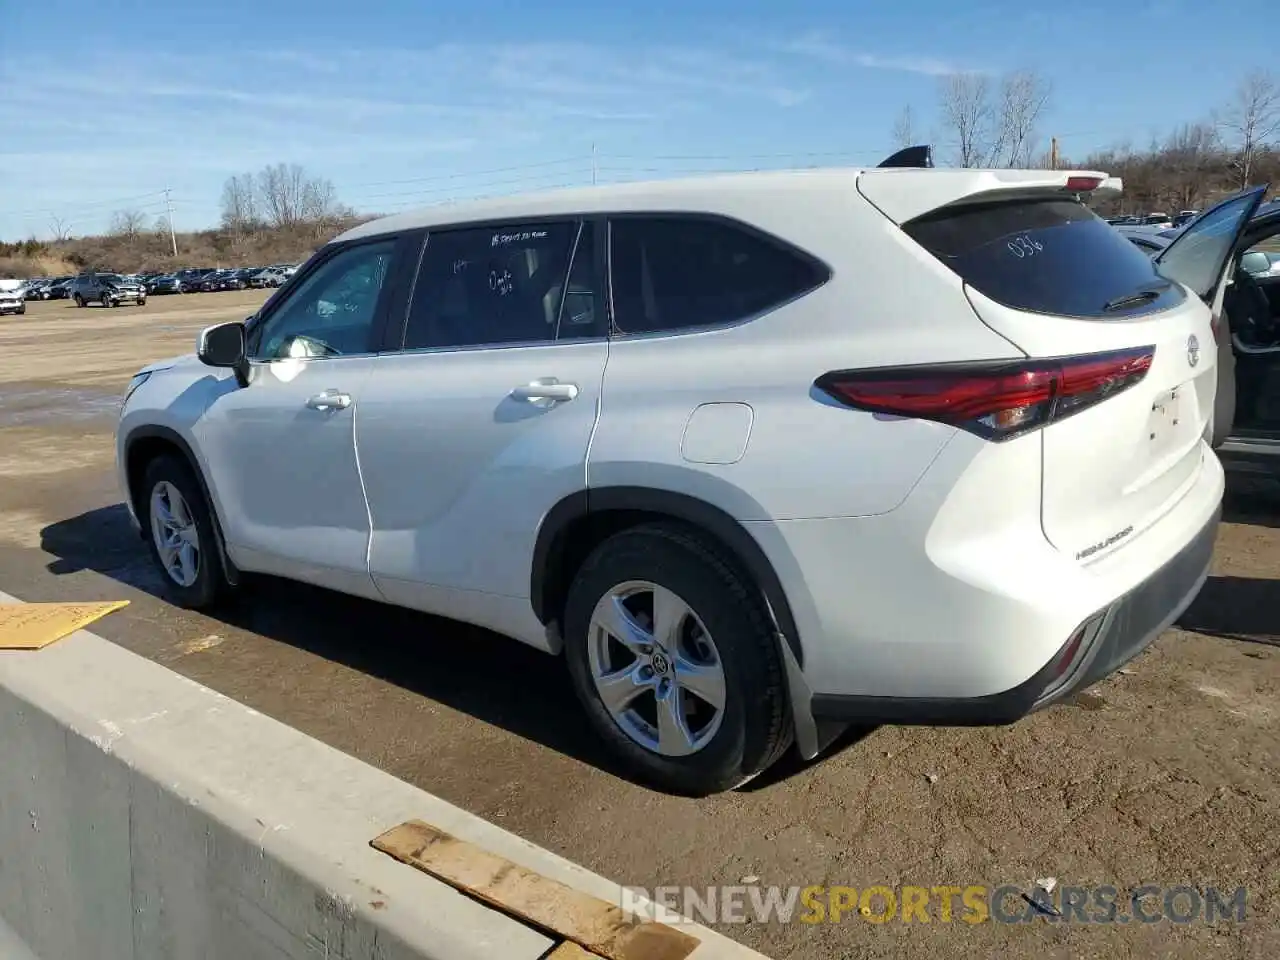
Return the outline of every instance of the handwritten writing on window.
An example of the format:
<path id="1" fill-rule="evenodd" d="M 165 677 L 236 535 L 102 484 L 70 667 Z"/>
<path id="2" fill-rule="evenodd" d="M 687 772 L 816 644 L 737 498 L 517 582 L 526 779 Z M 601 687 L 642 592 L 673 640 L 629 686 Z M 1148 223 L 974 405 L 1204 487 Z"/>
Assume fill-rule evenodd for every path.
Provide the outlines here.
<path id="1" fill-rule="evenodd" d="M 512 243 L 546 239 L 549 234 L 544 230 L 528 230 L 508 233 L 496 233 L 491 236 L 491 247 L 508 245 Z"/>
<path id="2" fill-rule="evenodd" d="M 1024 234 L 1015 237 L 1007 242 L 1006 246 L 1015 257 L 1022 259 L 1032 257 L 1045 250 L 1042 242 Z"/>

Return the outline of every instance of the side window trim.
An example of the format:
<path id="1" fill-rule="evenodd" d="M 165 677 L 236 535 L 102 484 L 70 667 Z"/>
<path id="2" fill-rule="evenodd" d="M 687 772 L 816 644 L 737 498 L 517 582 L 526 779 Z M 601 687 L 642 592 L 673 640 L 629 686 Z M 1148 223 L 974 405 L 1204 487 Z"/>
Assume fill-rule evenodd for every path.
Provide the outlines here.
<path id="1" fill-rule="evenodd" d="M 605 305 L 606 297 L 604 286 L 607 282 L 604 253 L 607 227 L 607 219 L 599 216 L 583 216 L 578 219 L 578 230 L 567 268 L 557 316 L 555 335 L 551 343 L 578 343 L 607 339 L 609 320 Z M 571 282 L 582 257 L 589 258 L 592 275 L 594 280 L 592 301 L 594 321 L 588 334 L 580 336 L 561 336 L 565 307 L 571 291 Z M 583 247 L 583 236 L 590 230 L 590 250 Z"/>
<path id="2" fill-rule="evenodd" d="M 415 229 L 399 234 L 389 276 L 385 285 L 387 294 L 387 309 L 376 319 L 377 329 L 373 338 L 374 351 L 381 354 L 398 352 L 402 350 L 412 296 L 422 255 L 426 245 L 427 231 L 423 229 Z"/>
<path id="3" fill-rule="evenodd" d="M 654 210 L 618 212 L 608 214 L 607 241 L 605 246 L 608 319 L 608 335 L 611 340 L 625 340 L 688 335 L 710 331 L 730 329 L 750 323 L 759 317 L 782 308 L 813 293 L 831 280 L 834 272 L 828 263 L 812 253 L 745 221 L 724 214 L 655 209 Z M 615 311 L 613 257 L 613 224 L 622 220 L 681 220 L 716 224 L 738 230 L 781 252 L 801 259 L 813 269 L 815 282 L 787 298 L 749 315 L 732 320 L 633 333 L 622 332 L 617 325 Z"/>
<path id="4" fill-rule="evenodd" d="M 262 345 L 262 332 L 276 315 L 288 304 L 309 278 L 331 261 L 349 250 L 395 241 L 388 280 L 381 288 L 369 332 L 369 337 L 365 351 L 343 354 L 337 357 L 314 357 L 300 358 L 308 361 L 359 358 L 377 354 L 385 327 L 390 294 L 391 278 L 397 270 L 397 261 L 402 248 L 400 234 L 387 233 L 341 243 L 330 243 L 320 249 L 264 306 L 258 313 L 248 335 L 252 353 L 248 359 L 251 364 L 268 364 L 279 358 L 262 358 L 255 355 Z"/>

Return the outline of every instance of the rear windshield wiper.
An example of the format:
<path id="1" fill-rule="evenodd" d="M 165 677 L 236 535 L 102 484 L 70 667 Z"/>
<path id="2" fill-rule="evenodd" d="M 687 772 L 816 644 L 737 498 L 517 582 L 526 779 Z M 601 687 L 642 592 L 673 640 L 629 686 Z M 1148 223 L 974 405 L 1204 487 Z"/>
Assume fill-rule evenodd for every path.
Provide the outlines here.
<path id="1" fill-rule="evenodd" d="M 1143 290 L 1112 299 L 1103 305 L 1102 310 L 1106 312 L 1111 312 L 1141 305 L 1157 299 L 1168 286 L 1157 289 Z"/>

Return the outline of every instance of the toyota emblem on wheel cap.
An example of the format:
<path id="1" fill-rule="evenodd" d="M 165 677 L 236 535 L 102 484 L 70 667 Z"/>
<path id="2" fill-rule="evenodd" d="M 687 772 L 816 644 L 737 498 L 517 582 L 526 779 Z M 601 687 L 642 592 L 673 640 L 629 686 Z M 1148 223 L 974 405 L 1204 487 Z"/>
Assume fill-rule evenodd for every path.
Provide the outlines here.
<path id="1" fill-rule="evenodd" d="M 1200 347 L 1198 339 L 1193 333 L 1188 339 L 1187 344 L 1187 357 L 1189 366 L 1194 368 L 1198 364 L 1200 352 Z"/>

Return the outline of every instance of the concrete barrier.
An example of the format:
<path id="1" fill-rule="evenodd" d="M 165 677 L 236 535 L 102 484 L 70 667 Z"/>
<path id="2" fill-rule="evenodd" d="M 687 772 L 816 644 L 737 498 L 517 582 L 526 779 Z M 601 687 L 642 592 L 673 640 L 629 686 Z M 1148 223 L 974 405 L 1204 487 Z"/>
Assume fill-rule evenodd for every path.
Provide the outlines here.
<path id="1" fill-rule="evenodd" d="M 558 941 L 370 848 L 370 840 L 394 825 L 416 818 L 559 882 L 617 904 L 618 885 L 85 630 L 38 652 L 0 652 L 0 958 L 21 958 L 25 948 L 43 960 L 179 960 L 191 958 L 325 958 L 353 960 L 536 960 Z M 711 931 L 691 925 L 680 928 L 700 939 L 692 960 L 730 960 L 761 956 Z"/>

